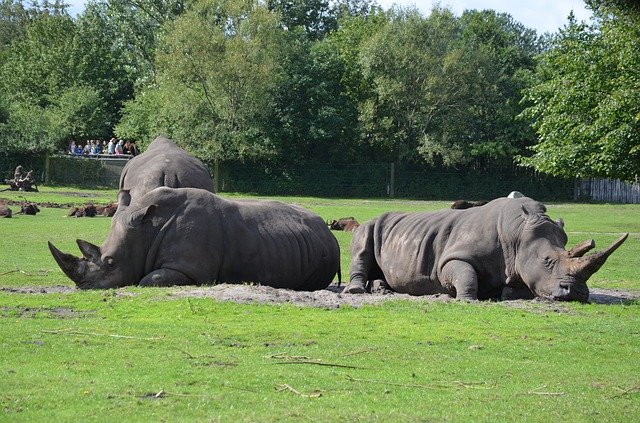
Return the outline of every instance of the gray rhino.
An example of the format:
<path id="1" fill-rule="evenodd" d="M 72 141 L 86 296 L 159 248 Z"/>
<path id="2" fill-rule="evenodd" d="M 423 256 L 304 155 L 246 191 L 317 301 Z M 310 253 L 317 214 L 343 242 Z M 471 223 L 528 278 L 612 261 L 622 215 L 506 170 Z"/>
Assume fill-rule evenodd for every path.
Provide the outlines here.
<path id="1" fill-rule="evenodd" d="M 158 137 L 150 144 L 145 152 L 130 159 L 121 172 L 119 187 L 123 195 L 118 196 L 121 204 L 128 205 L 132 199 L 138 198 L 158 187 L 164 186 L 174 188 L 188 187 L 205 189 L 210 192 L 214 192 L 214 185 L 209 170 L 201 161 L 176 145 L 173 141 L 164 137 Z"/>
<path id="2" fill-rule="evenodd" d="M 567 300 L 588 301 L 589 293 L 586 281 L 626 239 L 628 234 L 624 235 L 604 251 L 585 256 L 586 252 L 595 247 L 593 240 L 583 242 L 569 251 L 565 250 L 567 238 L 562 221 L 556 222 L 547 217 L 545 205 L 523 196 L 522 198 L 499 198 L 483 206 L 462 210 L 449 209 L 436 212 L 400 213 L 387 213 L 360 226 L 354 233 L 351 244 L 350 284 L 345 288 L 344 293 L 363 293 L 369 280 L 381 279 L 394 291 L 416 295 L 446 293 L 460 299 L 470 300 L 496 298 L 508 299 L 542 297 L 555 300 Z"/>
<path id="3" fill-rule="evenodd" d="M 316 290 L 326 288 L 331 282 L 339 267 L 339 247 L 337 241 L 320 217 L 303 208 L 274 201 L 233 201 L 224 199 L 202 189 L 160 187 L 125 206 L 120 206 L 113 218 L 107 240 L 99 247 L 83 240 L 76 240 L 83 256 L 79 258 L 62 252 L 49 243 L 51 253 L 62 270 L 81 289 L 106 289 L 128 285 L 161 286 L 195 284 L 255 282 L 274 287 L 301 290 Z"/>

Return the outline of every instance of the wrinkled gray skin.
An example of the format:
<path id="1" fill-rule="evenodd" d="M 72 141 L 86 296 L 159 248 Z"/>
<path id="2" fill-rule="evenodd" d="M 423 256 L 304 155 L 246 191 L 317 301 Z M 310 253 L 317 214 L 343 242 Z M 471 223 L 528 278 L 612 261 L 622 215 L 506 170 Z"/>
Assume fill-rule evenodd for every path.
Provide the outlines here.
<path id="1" fill-rule="evenodd" d="M 382 279 L 396 292 L 417 295 L 446 293 L 460 299 L 470 300 L 496 298 L 508 299 L 542 297 L 555 300 L 588 302 L 589 292 L 586 280 L 603 265 L 609 255 L 624 242 L 628 234 L 623 236 L 606 250 L 585 256 L 586 252 L 595 247 L 593 240 L 583 242 L 570 250 L 565 250 L 567 238 L 562 221 L 554 222 L 546 214 L 546 206 L 527 197 L 517 198 L 499 198 L 483 206 L 462 210 L 448 209 L 432 213 L 387 213 L 359 227 L 354 233 L 351 246 L 350 284 L 344 289 L 346 293 L 363 293 L 369 280 Z"/>
<path id="2" fill-rule="evenodd" d="M 126 206 L 134 199 L 141 197 L 155 188 L 164 186 L 174 188 L 188 187 L 205 189 L 210 192 L 214 192 L 214 184 L 208 169 L 202 162 L 179 147 L 172 141 L 164 137 L 158 137 L 150 144 L 145 152 L 129 160 L 121 172 L 119 189 L 126 195 L 119 195 L 119 203 Z"/>
<path id="3" fill-rule="evenodd" d="M 82 240 L 76 240 L 84 257 L 80 258 L 61 252 L 49 242 L 49 247 L 58 264 L 68 277 L 74 281 L 80 289 L 108 289 L 127 285 L 160 286 L 193 284 L 255 282 L 274 287 L 301 290 L 323 289 L 331 283 L 339 265 L 339 248 L 335 238 L 320 217 L 303 208 L 272 201 L 229 201 L 202 189 L 161 187 L 154 190 L 127 206 L 121 206 L 114 216 L 107 240 L 99 247 Z"/>

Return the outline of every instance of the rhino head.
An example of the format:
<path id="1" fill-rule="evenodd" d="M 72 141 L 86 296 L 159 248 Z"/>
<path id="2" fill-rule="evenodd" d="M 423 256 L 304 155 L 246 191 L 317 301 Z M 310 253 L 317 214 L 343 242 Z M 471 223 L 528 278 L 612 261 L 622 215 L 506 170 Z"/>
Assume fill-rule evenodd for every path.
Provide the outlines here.
<path id="1" fill-rule="evenodd" d="M 595 247 L 595 240 L 584 241 L 567 251 L 565 247 L 567 240 L 562 221 L 554 222 L 544 214 L 530 213 L 523 206 L 523 214 L 525 221 L 517 248 L 515 264 L 516 272 L 520 278 L 535 295 L 554 300 L 587 302 L 589 297 L 589 289 L 586 283 L 589 278 L 600 269 L 607 259 L 627 238 L 628 234 L 623 235 L 606 249 L 588 255 L 584 255 Z"/>
<path id="2" fill-rule="evenodd" d="M 117 211 L 113 218 L 108 238 L 100 247 L 80 239 L 76 241 L 83 257 L 78 257 L 62 252 L 49 242 L 49 248 L 58 265 L 69 278 L 74 281 L 79 289 L 106 289 L 137 284 L 144 275 L 145 260 L 147 248 L 144 223 L 150 220 L 154 212 L 155 204 L 141 209 L 135 209 L 124 206 Z"/>

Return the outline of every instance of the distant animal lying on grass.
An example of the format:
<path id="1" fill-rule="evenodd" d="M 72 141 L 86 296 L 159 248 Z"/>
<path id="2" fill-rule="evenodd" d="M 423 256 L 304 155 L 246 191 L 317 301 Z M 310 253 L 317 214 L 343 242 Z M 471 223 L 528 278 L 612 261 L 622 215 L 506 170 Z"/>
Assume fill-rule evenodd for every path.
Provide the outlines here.
<path id="1" fill-rule="evenodd" d="M 605 250 L 584 256 L 595 246 L 594 240 L 584 241 L 568 251 L 564 248 L 568 240 L 561 221 L 556 222 L 547 217 L 545 205 L 526 197 L 496 199 L 481 207 L 473 207 L 463 212 L 447 209 L 436 212 L 400 213 L 386 213 L 360 226 L 354 233 L 351 244 L 350 282 L 345 289 L 344 293 L 365 293 L 369 281 L 381 279 L 394 291 L 414 295 L 445 293 L 460 299 L 471 300 L 497 298 L 508 299 L 542 297 L 550 299 L 587 302 L 589 297 L 588 279 L 626 239 L 628 234 L 622 236 Z"/>
<path id="2" fill-rule="evenodd" d="M 223 199 L 203 189 L 160 187 L 125 206 L 121 204 L 113 219 L 107 240 L 99 247 L 83 240 L 76 241 L 84 257 L 79 258 L 62 252 L 49 243 L 51 253 L 62 270 L 81 289 L 108 289 L 127 285 L 160 286 L 195 284 L 255 282 L 273 287 L 300 290 L 314 290 L 326 288 L 332 281 L 339 267 L 339 247 L 336 239 L 320 217 L 303 208 L 273 201 L 234 201 Z"/>
<path id="3" fill-rule="evenodd" d="M 469 202 L 471 201 L 461 200 L 457 200 L 452 204 L 451 208 L 454 209 L 466 209 L 474 207 L 478 207 L 487 204 L 487 201 Z"/>
<path id="4" fill-rule="evenodd" d="M 77 207 L 75 206 L 70 208 L 67 214 L 68 217 L 94 217 L 98 215 L 112 217 L 115 213 L 117 209 L 117 203 L 110 203 L 103 206 L 96 206 L 92 204 L 87 204 L 83 206 Z"/>
<path id="5" fill-rule="evenodd" d="M 21 210 L 17 213 L 21 214 L 32 215 L 36 215 L 40 210 L 38 206 L 34 203 L 28 202 L 23 202 L 21 205 Z"/>
<path id="6" fill-rule="evenodd" d="M 7 206 L 3 204 L 0 204 L 0 218 L 11 218 L 12 216 L 12 210 Z"/>
<path id="7" fill-rule="evenodd" d="M 331 230 L 352 232 L 360 225 L 355 218 L 351 217 L 347 217 L 345 218 L 341 218 L 337 220 L 334 220 L 330 222 L 327 222 L 327 224 Z"/>

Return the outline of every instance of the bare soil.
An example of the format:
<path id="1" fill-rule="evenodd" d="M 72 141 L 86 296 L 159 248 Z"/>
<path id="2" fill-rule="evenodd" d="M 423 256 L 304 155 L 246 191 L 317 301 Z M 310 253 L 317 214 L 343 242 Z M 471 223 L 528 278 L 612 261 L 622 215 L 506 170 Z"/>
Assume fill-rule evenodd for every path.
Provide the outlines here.
<path id="1" fill-rule="evenodd" d="M 278 289 L 266 286 L 245 284 L 241 285 L 220 284 L 212 286 L 194 286 L 166 288 L 171 296 L 178 298 L 208 298 L 224 301 L 231 301 L 240 303 L 279 304 L 292 304 L 298 306 L 305 306 L 334 309 L 343 306 L 358 307 L 379 304 L 386 301 L 401 300 L 406 300 L 418 302 L 450 302 L 455 300 L 447 295 L 431 295 L 418 297 L 381 290 L 370 294 L 342 294 L 343 287 L 332 285 L 326 289 L 312 292 Z M 591 288 L 590 302 L 598 304 L 626 304 L 640 300 L 640 292 L 634 292 L 609 289 Z M 75 287 L 58 285 L 57 286 L 5 287 L 0 287 L 0 291 L 12 293 L 28 294 L 73 293 L 78 291 Z M 508 306 L 528 309 L 532 308 L 561 312 L 569 310 L 560 302 L 556 302 L 540 299 L 535 299 L 528 301 L 523 300 L 502 302 Z M 114 296 L 131 296 L 135 294 L 124 289 L 114 289 Z"/>

